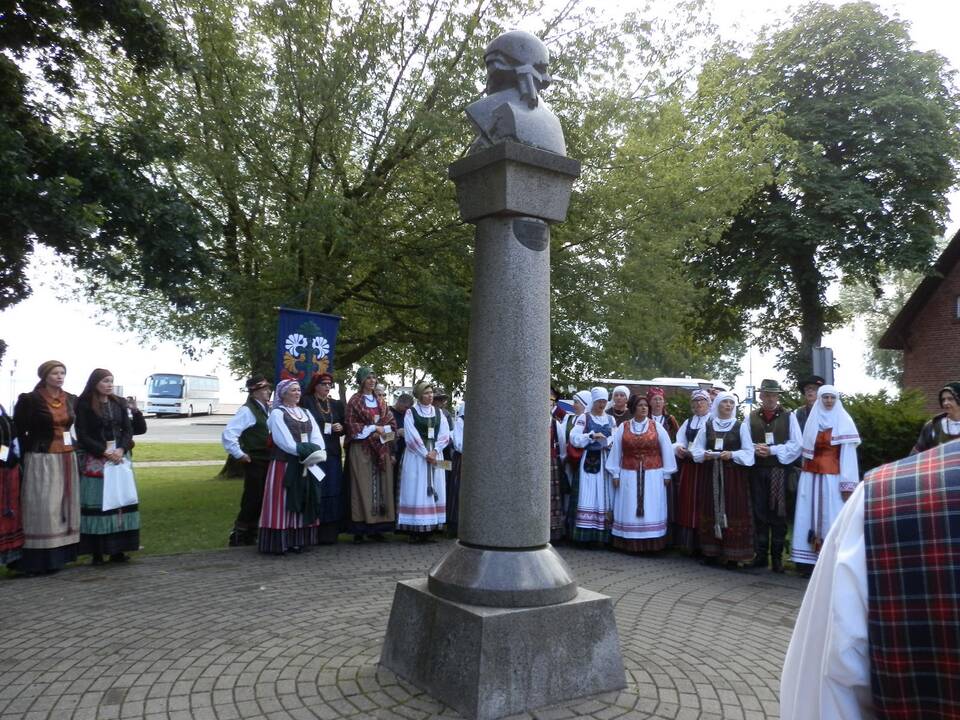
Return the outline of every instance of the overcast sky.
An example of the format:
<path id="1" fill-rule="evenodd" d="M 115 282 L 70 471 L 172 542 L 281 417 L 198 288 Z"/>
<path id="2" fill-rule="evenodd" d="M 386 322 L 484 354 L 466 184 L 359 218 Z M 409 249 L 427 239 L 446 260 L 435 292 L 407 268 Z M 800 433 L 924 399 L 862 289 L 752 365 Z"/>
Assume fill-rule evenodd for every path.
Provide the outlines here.
<path id="1" fill-rule="evenodd" d="M 222 402 L 236 402 L 242 398 L 241 381 L 230 377 L 223 352 L 214 350 L 198 361 L 189 361 L 173 343 L 151 341 L 134 334 L 124 334 L 103 325 L 110 320 L 101 310 L 81 301 L 61 302 L 57 296 L 78 297 L 58 281 L 53 253 L 41 251 L 29 269 L 34 296 L 0 313 L 0 334 L 10 346 L 0 368 L 0 402 L 7 405 L 16 394 L 30 389 L 36 382 L 36 368 L 45 360 L 56 357 L 68 366 L 67 389 L 78 393 L 90 372 L 98 366 L 113 370 L 116 382 L 123 386 L 125 393 L 143 397 L 143 379 L 152 372 L 184 372 L 220 375 Z M 960 68 L 960 44 L 955 40 L 960 21 L 960 3 L 950 0 L 890 0 L 876 3 L 888 14 L 896 13 L 911 23 L 911 34 L 919 50 L 935 50 L 947 58 L 953 68 Z M 715 0 L 713 13 L 723 36 L 744 40 L 770 21 L 788 16 L 797 4 L 770 0 Z M 862 359 L 863 339 L 854 329 L 846 328 L 824 339 L 824 344 L 833 348 L 837 360 L 836 383 L 842 392 L 874 391 L 887 385 L 864 375 Z M 775 358 L 754 353 L 743 360 L 743 372 L 734 389 L 742 396 L 748 380 L 748 368 L 752 358 L 754 385 L 764 377 L 783 378 L 772 369 Z M 952 235 L 960 226 L 960 193 L 954 192 L 948 234 Z M 632 4 L 624 1 L 620 7 Z"/>

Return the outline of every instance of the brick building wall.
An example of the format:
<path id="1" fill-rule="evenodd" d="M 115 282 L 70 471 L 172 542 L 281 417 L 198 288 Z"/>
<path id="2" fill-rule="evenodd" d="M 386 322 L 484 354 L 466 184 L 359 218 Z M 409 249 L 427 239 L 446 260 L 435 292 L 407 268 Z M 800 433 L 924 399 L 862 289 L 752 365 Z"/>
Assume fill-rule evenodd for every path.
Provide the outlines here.
<path id="1" fill-rule="evenodd" d="M 958 299 L 960 295 L 960 263 L 957 263 L 940 283 L 938 288 L 912 322 L 904 351 L 904 387 L 922 391 L 926 399 L 926 406 L 931 414 L 939 411 L 938 392 L 947 381 L 960 380 L 960 320 L 957 316 Z"/>

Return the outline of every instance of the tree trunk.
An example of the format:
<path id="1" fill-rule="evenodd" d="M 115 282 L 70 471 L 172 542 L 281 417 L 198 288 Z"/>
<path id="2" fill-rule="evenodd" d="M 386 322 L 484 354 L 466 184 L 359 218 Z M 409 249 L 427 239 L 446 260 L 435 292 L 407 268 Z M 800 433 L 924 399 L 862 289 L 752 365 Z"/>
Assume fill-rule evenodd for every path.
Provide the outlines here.
<path id="1" fill-rule="evenodd" d="M 792 349 L 784 348 L 785 361 L 781 365 L 794 381 L 812 373 L 812 350 L 821 343 L 825 327 L 824 282 L 816 263 L 816 245 L 799 246 L 790 261 L 793 282 L 796 289 L 801 319 L 799 343 Z"/>

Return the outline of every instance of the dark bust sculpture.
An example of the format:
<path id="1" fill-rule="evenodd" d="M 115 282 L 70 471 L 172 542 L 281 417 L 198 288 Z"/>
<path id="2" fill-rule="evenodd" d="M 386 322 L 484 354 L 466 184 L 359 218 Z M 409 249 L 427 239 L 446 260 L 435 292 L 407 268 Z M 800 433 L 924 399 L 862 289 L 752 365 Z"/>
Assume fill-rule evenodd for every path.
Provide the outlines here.
<path id="1" fill-rule="evenodd" d="M 484 57 L 487 70 L 486 97 L 469 105 L 465 111 L 479 132 L 470 149 L 472 153 L 508 140 L 565 155 L 565 144 L 560 122 L 538 94 L 552 83 L 552 79 L 548 72 L 549 52 L 544 43 L 534 35 L 521 31 L 510 31 L 498 37 L 487 46 Z"/>

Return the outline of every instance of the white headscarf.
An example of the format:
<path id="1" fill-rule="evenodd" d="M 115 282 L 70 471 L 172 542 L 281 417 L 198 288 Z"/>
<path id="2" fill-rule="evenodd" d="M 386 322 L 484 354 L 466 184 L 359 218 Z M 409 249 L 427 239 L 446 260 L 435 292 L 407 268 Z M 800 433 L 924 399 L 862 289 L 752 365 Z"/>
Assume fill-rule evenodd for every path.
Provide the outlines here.
<path id="1" fill-rule="evenodd" d="M 630 393 L 627 387 L 622 385 L 618 385 L 612 390 L 611 398 L 618 393 L 622 393 L 628 401 L 631 394 Z"/>
<path id="2" fill-rule="evenodd" d="M 818 388 L 817 400 L 811 409 L 803 433 L 802 456 L 811 460 L 814 456 L 814 449 L 818 433 L 829 428 L 832 428 L 831 445 L 851 444 L 855 446 L 860 444 L 861 440 L 856 427 L 851 417 L 843 407 L 840 396 L 835 387 L 831 385 L 824 385 Z M 831 410 L 827 411 L 822 402 L 822 397 L 827 394 L 835 396 L 836 402 Z"/>
<path id="3" fill-rule="evenodd" d="M 574 399 L 580 402 L 584 407 L 585 411 L 590 409 L 592 402 L 592 398 L 591 391 L 583 390 L 578 392 L 574 395 Z"/>
<path id="4" fill-rule="evenodd" d="M 271 409 L 276 409 L 282 407 L 283 403 L 283 396 L 291 386 L 299 384 L 297 380 L 287 379 L 279 382 L 276 388 Z"/>
<path id="5" fill-rule="evenodd" d="M 593 406 L 591 404 L 600 400 L 607 401 L 609 400 L 608 391 L 604 387 L 599 386 L 592 388 L 591 393 L 591 403 L 588 407 L 588 409 Z"/>
<path id="6" fill-rule="evenodd" d="M 711 406 L 710 414 L 712 422 L 714 428 L 723 432 L 729 430 L 737 420 L 736 411 L 737 399 L 735 395 L 729 392 L 724 391 L 719 393 L 715 398 Z M 726 419 L 720 419 L 718 412 L 720 402 L 724 400 L 731 400 L 734 404 L 734 411 L 730 418 Z"/>

